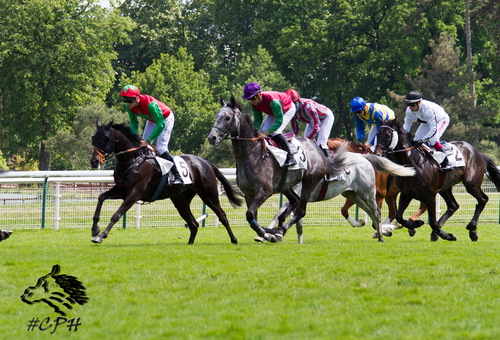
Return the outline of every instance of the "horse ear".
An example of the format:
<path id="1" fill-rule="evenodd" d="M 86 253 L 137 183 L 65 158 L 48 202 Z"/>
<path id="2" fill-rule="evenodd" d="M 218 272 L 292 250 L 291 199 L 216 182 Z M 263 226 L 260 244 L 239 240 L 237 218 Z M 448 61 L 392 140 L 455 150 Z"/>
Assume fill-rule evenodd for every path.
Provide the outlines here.
<path id="1" fill-rule="evenodd" d="M 106 126 L 106 130 L 109 130 L 111 128 L 113 124 L 113 120 Z"/>
<path id="2" fill-rule="evenodd" d="M 226 104 L 221 95 L 220 98 L 220 103 L 222 107 L 226 106 Z"/>
<path id="3" fill-rule="evenodd" d="M 234 108 L 235 106 L 236 108 L 236 100 L 234 96 L 235 95 L 231 95 L 230 101 Z"/>
<path id="4" fill-rule="evenodd" d="M 50 274 L 48 275 L 57 275 L 60 271 L 60 267 L 57 263 L 56 265 L 54 265 Z"/>
<path id="5" fill-rule="evenodd" d="M 96 122 L 96 126 L 98 129 L 101 125 L 101 123 L 99 119 L 97 119 Z"/>

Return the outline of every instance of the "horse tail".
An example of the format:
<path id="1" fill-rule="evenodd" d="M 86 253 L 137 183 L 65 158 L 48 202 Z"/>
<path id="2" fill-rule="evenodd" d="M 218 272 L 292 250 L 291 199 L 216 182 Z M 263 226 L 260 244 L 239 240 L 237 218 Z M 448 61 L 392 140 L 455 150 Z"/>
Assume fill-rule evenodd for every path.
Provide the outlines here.
<path id="1" fill-rule="evenodd" d="M 500 169 L 489 156 L 482 154 L 481 155 L 482 157 L 486 167 L 486 174 L 489 179 L 495 184 L 497 191 L 500 191 Z"/>
<path id="2" fill-rule="evenodd" d="M 207 161 L 210 165 L 215 173 L 216 176 L 219 181 L 223 186 L 226 194 L 230 202 L 233 207 L 239 207 L 242 205 L 243 201 L 242 199 L 237 196 L 237 195 L 241 195 L 240 191 L 232 185 L 217 167 L 213 164 Z"/>
<path id="3" fill-rule="evenodd" d="M 328 166 L 330 171 L 328 173 L 331 175 L 337 175 L 343 172 L 344 169 L 348 160 L 348 152 L 347 154 L 348 148 L 348 142 L 344 142 L 338 147 L 337 148 L 334 157 L 327 157 Z"/>
<path id="4" fill-rule="evenodd" d="M 416 173 L 415 169 L 411 167 L 406 167 L 395 163 L 385 158 L 371 154 L 363 154 L 362 156 L 366 158 L 373 166 L 375 170 L 395 176 L 406 177 L 413 177 Z"/>

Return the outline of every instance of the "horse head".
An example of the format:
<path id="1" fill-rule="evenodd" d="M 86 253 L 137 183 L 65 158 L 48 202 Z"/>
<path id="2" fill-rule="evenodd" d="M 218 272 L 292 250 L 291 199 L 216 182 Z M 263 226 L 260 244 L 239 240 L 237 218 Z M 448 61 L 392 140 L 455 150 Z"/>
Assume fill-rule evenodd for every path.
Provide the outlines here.
<path id="1" fill-rule="evenodd" d="M 90 163 L 93 168 L 100 168 L 104 164 L 106 157 L 114 151 L 114 141 L 113 134 L 111 130 L 111 126 L 113 125 L 113 121 L 106 125 L 101 125 L 99 119 L 96 123 L 97 130 L 96 134 L 92 138 L 92 144 L 94 147 L 94 151 Z"/>
<path id="2" fill-rule="evenodd" d="M 241 106 L 235 99 L 234 95 L 232 95 L 229 103 L 226 103 L 221 96 L 220 101 L 222 107 L 215 116 L 215 123 L 210 133 L 207 138 L 211 145 L 219 146 L 223 139 L 229 135 L 234 136 L 239 136 L 240 134 L 241 126 L 245 121 Z"/>
<path id="3" fill-rule="evenodd" d="M 405 135 L 400 124 L 395 117 L 395 120 L 388 121 L 382 124 L 376 136 L 375 145 L 375 149 L 374 153 L 380 156 L 395 149 L 401 149 L 405 147 L 406 141 Z"/>
<path id="4" fill-rule="evenodd" d="M 39 302 L 43 302 L 54 308 L 54 311 L 64 316 L 66 313 L 62 310 L 69 309 L 73 309 L 72 305 L 77 303 L 81 305 L 85 304 L 89 300 L 85 292 L 85 288 L 77 278 L 67 275 L 60 275 L 60 265 L 54 265 L 50 273 L 38 279 L 37 284 L 26 289 L 21 297 L 22 301 L 30 305 Z"/>

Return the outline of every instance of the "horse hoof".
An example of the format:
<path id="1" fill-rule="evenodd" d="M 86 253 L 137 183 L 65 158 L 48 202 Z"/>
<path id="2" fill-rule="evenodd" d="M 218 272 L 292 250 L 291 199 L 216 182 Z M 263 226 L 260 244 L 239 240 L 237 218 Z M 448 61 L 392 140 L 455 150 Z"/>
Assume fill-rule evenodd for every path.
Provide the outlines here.
<path id="1" fill-rule="evenodd" d="M 276 237 L 277 242 L 281 242 L 283 239 L 283 235 L 280 233 L 276 233 L 275 235 L 274 233 L 275 239 Z"/>
<path id="2" fill-rule="evenodd" d="M 263 238 L 269 242 L 274 243 L 278 242 L 277 241 L 277 238 L 272 234 L 267 233 L 262 237 L 265 237 Z"/>
<path id="3" fill-rule="evenodd" d="M 471 241 L 477 241 L 478 239 L 478 235 L 476 231 L 475 230 L 471 230 L 470 232 L 469 230 L 469 234 Z"/>
<path id="4" fill-rule="evenodd" d="M 94 243 L 96 243 L 101 244 L 102 242 L 102 238 L 98 236 L 95 237 L 91 239 L 93 240 L 90 240 Z"/>
<path id="5" fill-rule="evenodd" d="M 439 237 L 439 235 L 437 233 L 433 232 L 431 234 L 430 241 L 434 242 L 437 241 L 438 241 Z"/>
<path id="6" fill-rule="evenodd" d="M 373 234 L 372 239 L 378 239 L 379 237 L 379 235 L 377 231 Z"/>
<path id="7" fill-rule="evenodd" d="M 100 228 L 98 227 L 94 228 L 96 229 L 92 228 L 92 237 L 95 237 L 100 234 Z"/>
<path id="8" fill-rule="evenodd" d="M 236 238 L 232 239 L 231 240 L 232 245 L 233 244 L 237 244 L 238 242 Z"/>
<path id="9" fill-rule="evenodd" d="M 421 227 L 424 223 L 425 222 L 421 220 L 417 220 L 413 222 L 416 226 L 416 228 Z"/>
<path id="10" fill-rule="evenodd" d="M 379 238 L 378 241 L 380 243 L 384 242 L 384 239 L 383 238 Z"/>
<path id="11" fill-rule="evenodd" d="M 412 229 L 408 229 L 409 236 L 412 237 L 416 234 L 416 229 L 410 228 Z"/>
<path id="12" fill-rule="evenodd" d="M 457 240 L 456 236 L 452 234 L 448 234 L 448 236 L 447 240 L 450 241 L 457 241 Z"/>
<path id="13" fill-rule="evenodd" d="M 389 231 L 385 231 L 382 233 L 384 236 L 391 237 L 393 234 L 391 230 L 387 230 Z"/>
<path id="14" fill-rule="evenodd" d="M 256 242 L 263 243 L 265 242 L 265 239 L 262 237 L 258 236 L 254 238 L 255 243 Z"/>

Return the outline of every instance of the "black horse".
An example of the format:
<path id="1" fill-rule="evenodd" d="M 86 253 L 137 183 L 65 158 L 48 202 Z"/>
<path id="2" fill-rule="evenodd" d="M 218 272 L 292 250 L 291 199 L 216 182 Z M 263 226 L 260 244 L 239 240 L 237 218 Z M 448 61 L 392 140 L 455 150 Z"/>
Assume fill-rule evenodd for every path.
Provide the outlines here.
<path id="1" fill-rule="evenodd" d="M 190 204 L 196 193 L 207 206 L 213 210 L 227 230 L 232 243 L 236 244 L 237 240 L 233 234 L 225 213 L 220 205 L 217 184 L 217 179 L 222 184 L 229 200 L 233 206 L 241 206 L 243 200 L 238 197 L 239 193 L 228 181 L 216 166 L 205 160 L 193 155 L 181 155 L 186 164 L 186 168 L 182 170 L 189 172 L 192 184 L 170 186 L 166 185 L 157 192 L 162 176 L 161 171 L 152 164 L 156 161 L 146 161 L 152 158 L 151 152 L 146 148 L 138 148 L 139 137 L 131 132 L 131 128 L 123 124 L 115 124 L 101 125 L 97 121 L 97 133 L 92 137 L 92 142 L 95 148 L 91 160 L 92 167 L 97 168 L 105 158 L 113 154 L 118 161 L 114 171 L 115 185 L 109 190 L 100 195 L 93 220 L 92 233 L 94 243 L 101 243 L 103 239 L 107 237 L 114 224 L 139 200 L 149 202 L 159 199 L 170 198 L 180 215 L 186 222 L 190 230 L 189 244 L 193 244 L 198 230 L 199 225 L 190 210 Z M 98 224 L 102 203 L 108 199 L 123 199 L 123 203 L 112 217 L 110 222 L 106 229 L 101 234 Z"/>
<path id="2" fill-rule="evenodd" d="M 410 235 L 413 236 L 414 230 L 424 224 L 422 220 L 408 221 L 403 219 L 403 213 L 413 198 L 423 203 L 427 206 L 430 225 L 432 229 L 431 240 L 435 241 L 440 237 L 446 240 L 455 241 L 456 237 L 452 234 L 446 233 L 442 228 L 445 222 L 458 210 L 459 206 L 452 193 L 452 187 L 459 182 L 463 183 L 468 193 L 475 197 L 478 202 L 472 219 L 467 227 L 471 241 L 477 241 L 478 237 L 477 231 L 477 221 L 488 200 L 488 196 L 481 190 L 482 183 L 485 172 L 500 192 L 500 171 L 491 158 L 481 153 L 471 145 L 462 141 L 452 142 L 461 152 L 464 158 L 465 166 L 457 167 L 450 171 L 441 171 L 438 162 L 423 148 L 413 146 L 411 134 L 404 132 L 400 123 L 395 119 L 382 125 L 377 135 L 377 144 L 374 152 L 379 155 L 392 153 L 395 162 L 402 165 L 410 165 L 416 169 L 416 177 L 412 178 L 397 177 L 396 182 L 401 191 L 396 219 L 400 224 L 409 229 Z M 447 203 L 447 210 L 436 222 L 436 206 L 435 197 L 438 192 Z"/>

